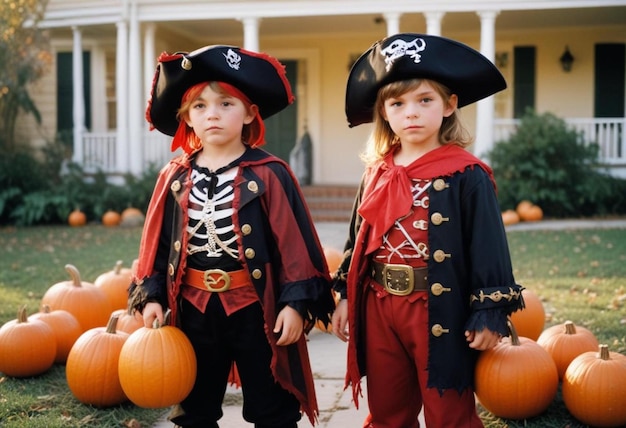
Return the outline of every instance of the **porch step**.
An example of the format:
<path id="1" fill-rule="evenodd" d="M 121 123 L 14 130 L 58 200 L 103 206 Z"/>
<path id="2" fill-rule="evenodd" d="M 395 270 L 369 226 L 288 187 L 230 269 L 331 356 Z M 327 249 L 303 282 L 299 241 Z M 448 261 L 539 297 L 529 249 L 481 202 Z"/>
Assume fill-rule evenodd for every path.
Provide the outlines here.
<path id="1" fill-rule="evenodd" d="M 302 190 L 306 201 L 314 221 L 317 222 L 350 222 L 351 212 L 357 190 L 357 186 L 335 185 L 315 185 L 313 186 L 303 186 Z"/>

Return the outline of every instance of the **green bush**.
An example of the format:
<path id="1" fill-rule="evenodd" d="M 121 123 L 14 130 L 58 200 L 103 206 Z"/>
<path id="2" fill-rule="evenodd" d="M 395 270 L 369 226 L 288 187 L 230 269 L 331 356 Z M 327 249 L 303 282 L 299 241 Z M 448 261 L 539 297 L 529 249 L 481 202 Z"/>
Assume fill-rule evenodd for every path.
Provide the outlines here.
<path id="1" fill-rule="evenodd" d="M 546 217 L 569 217 L 623 214 L 626 210 L 624 197 L 626 186 L 623 180 L 617 179 L 603 173 L 598 163 L 598 146 L 594 144 L 588 145 L 583 144 L 581 136 L 578 132 L 568 127 L 565 121 L 549 113 L 539 115 L 529 109 L 522 119 L 518 128 L 508 141 L 497 142 L 488 156 L 498 185 L 498 196 L 502 210 L 513 208 L 522 200 L 529 200 L 541 207 Z"/>

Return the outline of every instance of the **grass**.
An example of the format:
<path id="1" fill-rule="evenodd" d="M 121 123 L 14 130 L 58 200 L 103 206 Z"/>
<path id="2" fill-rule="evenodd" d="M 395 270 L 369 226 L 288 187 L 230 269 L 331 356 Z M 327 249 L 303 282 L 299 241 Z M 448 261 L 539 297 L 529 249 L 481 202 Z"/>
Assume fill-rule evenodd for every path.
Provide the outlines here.
<path id="1" fill-rule="evenodd" d="M 517 281 L 538 294 L 543 301 L 547 316 L 547 326 L 569 320 L 593 330 L 601 343 L 609 344 L 610 350 L 626 354 L 626 229 L 591 229 L 567 231 L 510 231 L 508 237 Z M 39 311 L 39 301 L 47 289 L 55 283 L 70 279 L 63 266 L 69 262 L 79 269 L 83 281 L 93 282 L 98 275 L 112 269 L 118 259 L 128 267 L 137 254 L 141 228 L 106 228 L 97 224 L 79 228 L 62 227 L 0 228 L 0 325 L 16 317 L 18 308 L 25 304 L 29 314 Z M 161 409 L 142 409 L 129 403 L 103 410 L 82 404 L 73 397 L 66 384 L 64 366 L 56 365 L 42 376 L 20 379 L 0 376 L 0 425 L 4 428 L 27 427 L 31 428 L 80 427 L 150 427 L 165 410 Z M 500 419 L 483 410 L 480 415 L 487 428 L 521 427 L 550 428 L 581 428 L 585 426 L 571 417 L 564 406 L 559 394 L 545 413 L 532 419 L 517 421 Z"/>

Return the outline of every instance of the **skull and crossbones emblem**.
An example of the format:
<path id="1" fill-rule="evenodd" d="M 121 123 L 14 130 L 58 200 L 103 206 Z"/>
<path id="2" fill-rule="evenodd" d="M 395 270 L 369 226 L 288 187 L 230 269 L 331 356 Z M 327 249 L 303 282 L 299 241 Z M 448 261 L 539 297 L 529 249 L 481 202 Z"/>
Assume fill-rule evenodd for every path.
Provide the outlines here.
<path id="1" fill-rule="evenodd" d="M 385 57 L 386 71 L 389 71 L 394 62 L 398 59 L 404 56 L 409 56 L 415 63 L 419 63 L 421 60 L 421 56 L 419 52 L 425 51 L 426 43 L 422 38 L 417 38 L 409 42 L 401 39 L 394 40 L 389 46 L 381 50 L 381 54 Z"/>
<path id="2" fill-rule="evenodd" d="M 236 70 L 239 70 L 241 62 L 241 56 L 231 49 L 228 49 L 227 53 L 223 54 L 225 58 L 228 65 L 232 68 Z"/>

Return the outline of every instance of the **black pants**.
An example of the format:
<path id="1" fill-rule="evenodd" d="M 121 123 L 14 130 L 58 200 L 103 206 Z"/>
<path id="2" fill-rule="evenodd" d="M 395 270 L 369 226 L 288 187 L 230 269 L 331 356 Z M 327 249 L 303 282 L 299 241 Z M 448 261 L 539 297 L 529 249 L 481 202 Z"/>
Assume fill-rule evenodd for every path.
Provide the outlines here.
<path id="1" fill-rule="evenodd" d="M 204 315 L 183 298 L 180 314 L 181 327 L 191 341 L 196 354 L 198 367 L 196 380 L 193 389 L 181 404 L 184 414 L 172 418 L 172 422 L 183 427 L 200 427 L 205 428 L 218 427 L 217 421 L 223 416 L 222 405 L 232 361 L 236 362 L 243 394 L 243 418 L 258 428 L 295 428 L 301 417 L 299 401 L 293 395 L 285 390 L 275 381 L 270 370 L 271 350 L 265 334 L 262 310 L 259 302 L 242 309 L 227 317 L 217 295 L 213 294 Z"/>

